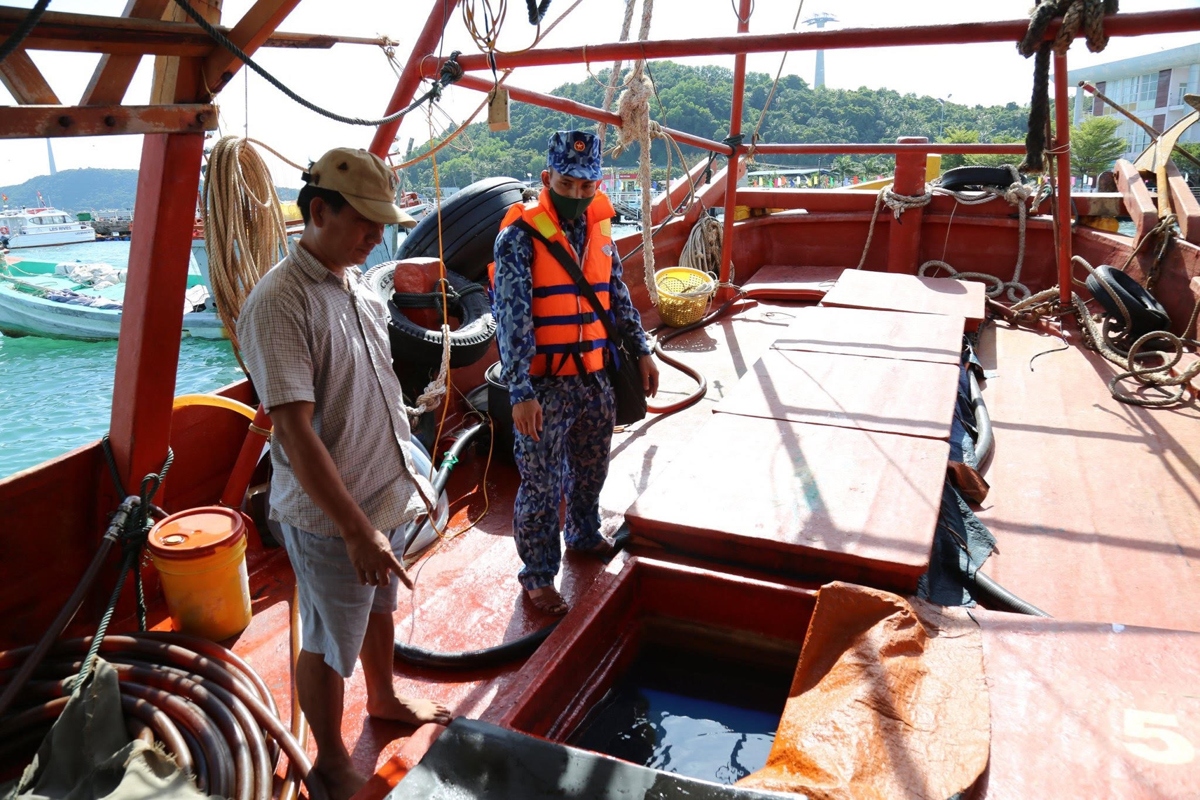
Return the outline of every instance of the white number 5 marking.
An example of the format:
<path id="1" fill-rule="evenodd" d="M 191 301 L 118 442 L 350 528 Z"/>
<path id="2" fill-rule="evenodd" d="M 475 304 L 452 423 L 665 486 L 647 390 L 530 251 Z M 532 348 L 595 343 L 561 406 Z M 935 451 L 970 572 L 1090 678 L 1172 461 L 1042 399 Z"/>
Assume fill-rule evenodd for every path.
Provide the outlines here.
<path id="1" fill-rule="evenodd" d="M 1142 742 L 1123 742 L 1124 746 L 1134 755 L 1158 764 L 1175 765 L 1187 764 L 1195 759 L 1195 748 L 1189 740 L 1179 733 L 1168 728 L 1179 728 L 1176 715 L 1128 709 L 1124 713 L 1124 736 L 1131 739 L 1150 740 L 1156 744 L 1149 744 Z"/>

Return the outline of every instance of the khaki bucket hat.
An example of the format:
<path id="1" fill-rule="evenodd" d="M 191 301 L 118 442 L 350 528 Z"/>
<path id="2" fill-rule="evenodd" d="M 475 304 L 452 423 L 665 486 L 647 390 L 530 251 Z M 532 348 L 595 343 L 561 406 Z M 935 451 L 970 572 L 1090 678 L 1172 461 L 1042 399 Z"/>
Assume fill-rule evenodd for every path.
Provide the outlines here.
<path id="1" fill-rule="evenodd" d="M 355 210 L 371 221 L 387 224 L 398 224 L 407 228 L 415 227 L 416 221 L 395 204 L 397 180 L 391 169 L 377 156 L 363 149 L 336 148 L 327 152 L 311 165 L 306 175 L 306 181 L 315 187 L 340 193 Z"/>

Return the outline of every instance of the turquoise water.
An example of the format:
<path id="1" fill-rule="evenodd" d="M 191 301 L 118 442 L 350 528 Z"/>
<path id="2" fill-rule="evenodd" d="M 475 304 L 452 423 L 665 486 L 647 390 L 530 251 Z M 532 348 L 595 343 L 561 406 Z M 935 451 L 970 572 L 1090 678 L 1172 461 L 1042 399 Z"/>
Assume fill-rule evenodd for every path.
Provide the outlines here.
<path id="1" fill-rule="evenodd" d="M 32 337 L 6 337 L 0 333 L 0 479 L 101 437 L 109 428 L 117 342 L 83 342 Z M 229 342 L 189 339 L 182 340 L 177 378 L 176 394 L 207 392 L 243 378 Z M 13 254 L 30 260 L 104 262 L 119 267 L 127 267 L 130 242 L 116 241 L 17 250 Z"/>

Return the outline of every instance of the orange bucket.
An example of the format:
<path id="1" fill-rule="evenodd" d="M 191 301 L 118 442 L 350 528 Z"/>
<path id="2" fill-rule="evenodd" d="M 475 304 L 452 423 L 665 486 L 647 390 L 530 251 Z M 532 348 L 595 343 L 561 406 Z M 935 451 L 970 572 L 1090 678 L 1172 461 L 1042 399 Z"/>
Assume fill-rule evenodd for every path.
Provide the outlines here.
<path id="1" fill-rule="evenodd" d="M 247 627 L 251 618 L 251 610 L 245 552 L 247 544 L 245 525 L 239 512 L 212 505 L 176 513 L 157 523 L 149 534 L 147 546 L 154 564 L 160 575 L 163 592 L 175 630 L 217 641 L 236 635 Z"/>

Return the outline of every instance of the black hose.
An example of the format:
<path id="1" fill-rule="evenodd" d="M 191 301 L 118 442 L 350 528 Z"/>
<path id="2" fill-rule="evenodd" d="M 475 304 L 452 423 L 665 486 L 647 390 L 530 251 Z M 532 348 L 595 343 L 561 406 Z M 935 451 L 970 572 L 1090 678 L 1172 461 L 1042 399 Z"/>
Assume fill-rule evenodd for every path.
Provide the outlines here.
<path id="1" fill-rule="evenodd" d="M 478 433 L 488 426 L 488 422 L 480 422 L 460 432 L 451 445 L 444 454 L 442 464 L 431 483 L 435 500 L 441 495 L 448 481 L 451 472 L 457 463 L 462 452 Z M 428 519 L 428 515 L 423 514 L 410 521 L 404 532 L 403 545 L 400 550 L 402 554 L 406 552 L 424 523 Z"/>
<path id="2" fill-rule="evenodd" d="M 968 571 L 966 576 L 972 588 L 988 599 L 1001 610 L 1014 612 L 1029 615 L 1049 618 L 1051 615 L 1015 595 L 997 583 L 980 570 L 976 570 L 973 574 Z"/>
<path id="3" fill-rule="evenodd" d="M 518 639 L 493 647 L 478 650 L 459 652 L 436 652 L 398 641 L 394 645 L 395 657 L 406 664 L 433 669 L 456 670 L 483 669 L 498 666 L 527 657 L 533 653 L 555 628 L 561 620 L 557 620 L 543 628 Z"/>
<path id="4" fill-rule="evenodd" d="M 976 432 L 975 449 L 976 453 L 977 471 L 982 472 L 993 451 L 994 439 L 992 425 L 989 412 L 985 404 L 981 389 L 973 370 L 968 367 L 967 372 L 968 377 L 969 397 L 974 413 Z"/>

